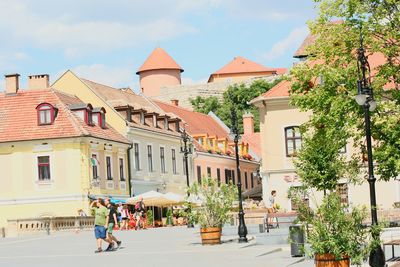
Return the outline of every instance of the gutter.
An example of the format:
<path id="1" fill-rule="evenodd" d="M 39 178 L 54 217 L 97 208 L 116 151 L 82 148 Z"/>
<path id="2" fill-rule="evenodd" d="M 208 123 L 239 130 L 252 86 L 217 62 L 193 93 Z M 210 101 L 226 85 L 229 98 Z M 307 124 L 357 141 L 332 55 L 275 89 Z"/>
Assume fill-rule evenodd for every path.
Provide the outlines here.
<path id="1" fill-rule="evenodd" d="M 129 193 L 129 197 L 132 197 L 132 191 L 131 182 L 132 178 L 131 171 L 131 160 L 130 151 L 133 147 L 133 143 L 132 142 L 127 150 L 127 154 L 128 168 L 128 181 Z"/>

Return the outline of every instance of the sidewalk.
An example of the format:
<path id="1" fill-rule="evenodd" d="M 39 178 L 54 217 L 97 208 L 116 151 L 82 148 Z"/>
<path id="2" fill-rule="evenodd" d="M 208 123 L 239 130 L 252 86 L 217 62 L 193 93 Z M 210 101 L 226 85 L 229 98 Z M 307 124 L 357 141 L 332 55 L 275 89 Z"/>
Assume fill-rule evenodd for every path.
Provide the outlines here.
<path id="1" fill-rule="evenodd" d="M 288 244 L 267 245 L 260 242 L 261 235 L 255 239 L 250 237 L 249 243 L 241 244 L 236 242 L 237 236 L 223 236 L 223 245 L 211 246 L 202 246 L 199 234 L 199 228 L 189 229 L 185 227 L 174 227 L 172 228 L 163 228 L 138 231 L 115 231 L 115 235 L 122 241 L 122 249 L 112 252 L 94 253 L 96 246 L 92 231 L 88 231 L 76 233 L 58 233 L 53 235 L 16 239 L 0 239 L 0 266 L 15 267 L 40 267 L 89 266 L 114 266 L 129 265 L 145 267 L 150 266 L 171 266 L 178 267 L 182 266 L 189 267 L 205 266 L 216 267 L 226 266 L 233 267 L 238 266 L 299 267 L 314 267 L 314 260 L 300 257 L 296 258 L 290 256 L 290 248 Z M 400 250 L 395 252 L 400 256 Z M 103 243 L 103 248 L 107 247 Z"/>

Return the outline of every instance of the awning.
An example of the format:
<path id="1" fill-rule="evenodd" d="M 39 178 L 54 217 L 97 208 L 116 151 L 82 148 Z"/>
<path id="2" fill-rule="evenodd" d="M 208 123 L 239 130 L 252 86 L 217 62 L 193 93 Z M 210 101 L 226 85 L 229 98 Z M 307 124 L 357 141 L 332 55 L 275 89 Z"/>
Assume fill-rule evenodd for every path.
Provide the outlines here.
<path id="1" fill-rule="evenodd" d="M 89 195 L 89 199 L 94 200 L 95 200 L 99 198 L 105 199 L 107 197 L 109 198 L 111 203 L 116 204 L 120 203 L 124 204 L 126 203 L 126 199 L 116 198 L 115 198 L 111 196 L 107 196 L 93 195 Z"/>
<path id="2" fill-rule="evenodd" d="M 242 193 L 242 196 L 245 198 L 261 199 L 262 197 L 262 184 L 259 184 L 254 187 Z"/>

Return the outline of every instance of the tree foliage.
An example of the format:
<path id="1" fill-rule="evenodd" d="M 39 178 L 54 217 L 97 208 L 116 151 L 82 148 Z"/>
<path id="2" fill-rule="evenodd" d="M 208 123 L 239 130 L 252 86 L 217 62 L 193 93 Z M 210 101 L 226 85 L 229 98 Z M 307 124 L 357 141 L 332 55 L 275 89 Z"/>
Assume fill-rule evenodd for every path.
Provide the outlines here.
<path id="1" fill-rule="evenodd" d="M 356 52 L 360 45 L 360 24 L 369 61 L 380 61 L 380 66 L 373 71 L 372 87 L 378 104 L 377 110 L 372 114 L 372 135 L 374 139 L 374 160 L 378 163 L 377 172 L 381 179 L 388 180 L 400 174 L 400 68 L 400 4 L 398 0 L 315 0 L 319 5 L 319 16 L 308 25 L 316 41 L 306 49 L 309 55 L 307 63 L 297 65 L 292 71 L 291 103 L 305 111 L 312 111 L 310 121 L 303 126 L 305 137 L 297 165 L 304 179 L 314 177 L 314 186 L 332 187 L 333 182 L 344 176 L 355 177 L 357 168 L 356 161 L 360 166 L 365 150 L 365 140 L 363 111 L 354 100 L 357 90 L 357 81 L 358 77 Z M 351 161 L 337 152 L 339 148 L 350 141 L 354 144 L 356 154 Z"/>
<path id="2" fill-rule="evenodd" d="M 238 122 L 239 130 L 243 133 L 243 122 L 241 119 L 245 112 L 249 112 L 253 114 L 254 118 L 254 124 L 255 131 L 259 131 L 259 113 L 257 108 L 249 104 L 250 101 L 260 95 L 266 92 L 278 83 L 282 79 L 277 79 L 271 82 L 261 79 L 257 79 L 250 85 L 242 84 L 237 84 L 228 87 L 227 91 L 224 92 L 222 101 L 219 101 L 217 97 L 213 96 L 205 98 L 198 96 L 194 99 L 190 99 L 195 111 L 207 114 L 211 111 L 214 112 L 229 128 L 231 125 L 231 112 L 230 112 L 232 105 L 236 108 L 239 121 Z"/>

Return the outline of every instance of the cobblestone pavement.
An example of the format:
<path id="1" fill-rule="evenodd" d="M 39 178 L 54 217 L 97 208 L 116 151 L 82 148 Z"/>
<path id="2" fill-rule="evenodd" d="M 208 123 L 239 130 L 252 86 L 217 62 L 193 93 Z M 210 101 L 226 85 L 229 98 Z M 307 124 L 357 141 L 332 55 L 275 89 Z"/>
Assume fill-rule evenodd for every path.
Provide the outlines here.
<path id="1" fill-rule="evenodd" d="M 122 248 L 113 252 L 94 253 L 96 246 L 92 231 L 87 231 L 76 233 L 59 233 L 48 236 L 37 236 L 14 239 L 8 238 L 0 240 L 0 267 L 7 267 L 34 267 L 91 266 L 95 267 L 106 266 L 139 266 L 143 267 L 152 266 L 172 266 L 176 267 L 183 266 L 199 266 L 216 267 L 227 266 L 231 267 L 238 266 L 256 266 L 279 267 L 291 266 L 296 267 L 309 267 L 314 266 L 313 261 L 309 259 L 290 257 L 289 245 L 262 245 L 253 238 L 248 244 L 238 244 L 234 237 L 224 236 L 222 245 L 214 246 L 201 246 L 200 241 L 199 230 L 182 227 L 153 229 L 138 231 L 115 231 L 115 235 L 122 241 Z M 103 244 L 103 249 L 107 245 Z"/>

